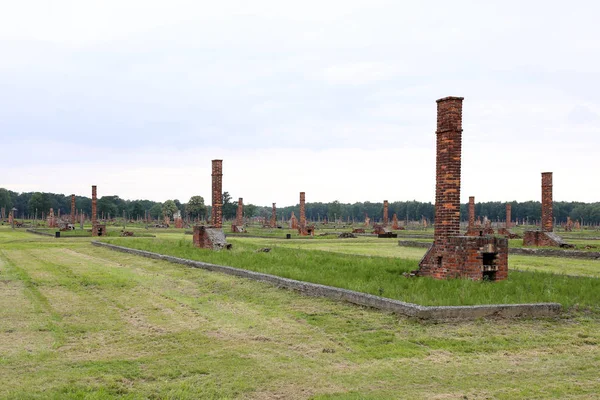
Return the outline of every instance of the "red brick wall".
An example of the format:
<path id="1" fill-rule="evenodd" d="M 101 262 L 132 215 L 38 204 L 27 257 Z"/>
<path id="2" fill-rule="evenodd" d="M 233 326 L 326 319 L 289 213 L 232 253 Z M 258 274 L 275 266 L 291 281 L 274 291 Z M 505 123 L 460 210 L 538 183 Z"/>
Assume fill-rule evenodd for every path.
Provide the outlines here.
<path id="1" fill-rule="evenodd" d="M 543 172 L 542 175 L 542 231 L 547 232 L 553 232 L 553 206 L 552 183 L 552 172 Z"/>
<path id="2" fill-rule="evenodd" d="M 462 122 L 462 97 L 447 97 L 437 100 L 437 115 L 436 146 L 437 150 L 436 159 L 436 193 L 434 239 L 436 244 L 443 245 L 448 237 L 460 235 L 460 186 L 461 164 Z"/>
<path id="3" fill-rule="evenodd" d="M 223 227 L 222 226 L 222 160 L 212 160 L 212 198 L 211 219 L 211 223 L 214 227 L 219 228 Z"/>

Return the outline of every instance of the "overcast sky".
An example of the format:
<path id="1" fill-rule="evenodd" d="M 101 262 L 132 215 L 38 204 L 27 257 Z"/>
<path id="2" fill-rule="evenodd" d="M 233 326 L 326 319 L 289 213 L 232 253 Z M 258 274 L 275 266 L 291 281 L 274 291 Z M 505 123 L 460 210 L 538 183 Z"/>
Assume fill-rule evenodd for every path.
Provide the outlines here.
<path id="1" fill-rule="evenodd" d="M 554 171 L 554 200 L 599 202 L 600 94 L 600 1 L 462 1 L 306 0 L 293 2 L 277 0 L 206 1 L 190 0 L 0 0 L 0 186 L 16 191 L 44 191 L 91 196 L 91 184 L 98 184 L 98 195 L 118 195 L 125 199 L 186 200 L 200 194 L 210 203 L 210 159 L 223 159 L 223 189 L 251 204 L 296 205 L 299 191 L 306 191 L 307 201 L 434 201 L 436 99 L 450 95 L 465 97 L 463 115 L 462 202 L 474 195 L 477 201 L 541 200 L 541 171 Z"/>

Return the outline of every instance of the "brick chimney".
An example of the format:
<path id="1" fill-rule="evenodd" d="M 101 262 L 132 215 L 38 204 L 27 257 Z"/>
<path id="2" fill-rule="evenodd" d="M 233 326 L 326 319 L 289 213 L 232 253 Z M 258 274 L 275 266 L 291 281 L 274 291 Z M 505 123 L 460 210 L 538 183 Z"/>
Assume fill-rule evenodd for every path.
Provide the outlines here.
<path id="1" fill-rule="evenodd" d="M 509 229 L 511 226 L 511 213 L 512 207 L 510 203 L 507 203 L 506 206 L 506 229 Z"/>
<path id="2" fill-rule="evenodd" d="M 212 160 L 212 197 L 211 220 L 211 225 L 217 228 L 222 228 L 222 174 L 222 160 Z"/>
<path id="3" fill-rule="evenodd" d="M 236 225 L 238 226 L 242 226 L 243 224 L 243 198 L 239 198 L 238 202 L 238 206 L 236 212 Z"/>
<path id="4" fill-rule="evenodd" d="M 436 132 L 437 140 L 436 169 L 436 193 L 435 216 L 434 241 L 436 245 L 443 245 L 448 237 L 460 235 L 460 192 L 462 125 L 462 105 L 463 97 L 448 97 L 437 100 L 437 128 Z"/>
<path id="5" fill-rule="evenodd" d="M 299 224 L 301 229 L 305 227 L 306 227 L 305 203 L 305 192 L 300 192 L 300 206 L 299 204 L 300 210 L 300 215 Z"/>
<path id="6" fill-rule="evenodd" d="M 384 200 L 383 205 L 383 222 L 382 224 L 385 228 L 388 224 L 389 219 L 388 216 L 388 209 L 389 205 L 388 200 Z"/>
<path id="7" fill-rule="evenodd" d="M 552 179 L 552 172 L 544 172 L 540 175 L 542 175 L 542 232 L 553 232 L 553 199 L 552 186 L 553 188 Z"/>
<path id="8" fill-rule="evenodd" d="M 70 222 L 73 224 L 77 223 L 76 222 L 76 217 L 75 198 L 75 194 L 72 194 L 71 197 L 71 211 Z"/>
<path id="9" fill-rule="evenodd" d="M 97 189 L 96 185 L 92 185 L 92 210 L 91 221 L 93 226 L 97 224 Z"/>
<path id="10" fill-rule="evenodd" d="M 276 203 L 272 203 L 272 212 L 270 222 L 270 227 L 272 228 L 276 228 L 277 224 L 276 217 Z"/>
<path id="11" fill-rule="evenodd" d="M 469 212 L 468 229 L 470 230 L 474 229 L 475 225 L 475 199 L 474 195 L 469 197 L 468 214 Z"/>

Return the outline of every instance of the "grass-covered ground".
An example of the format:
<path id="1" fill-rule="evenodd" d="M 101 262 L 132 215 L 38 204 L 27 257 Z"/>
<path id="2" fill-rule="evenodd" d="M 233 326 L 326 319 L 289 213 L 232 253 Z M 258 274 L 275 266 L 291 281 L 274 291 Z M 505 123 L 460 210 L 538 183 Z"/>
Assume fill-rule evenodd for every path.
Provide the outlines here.
<path id="1" fill-rule="evenodd" d="M 269 253 L 257 252 L 263 241 L 255 239 L 230 239 L 234 250 L 217 252 L 195 248 L 190 240 L 186 239 L 141 239 L 137 240 L 123 239 L 106 239 L 110 243 L 190 259 L 247 269 L 299 280 L 339 287 L 424 305 L 455 305 L 504 304 L 546 302 L 557 302 L 569 307 L 576 305 L 593 308 L 600 304 L 600 279 L 581 277 L 576 278 L 541 272 L 511 272 L 508 280 L 492 283 L 458 279 L 440 281 L 430 278 L 407 278 L 402 274 L 418 269 L 418 260 L 405 258 L 349 255 L 319 250 L 307 250 L 302 248 L 304 241 L 296 241 L 297 248 L 291 248 L 288 240 L 283 247 L 274 243 Z M 339 245 L 352 246 L 352 240 L 347 240 Z M 594 261 L 600 268 L 600 262 Z"/>
<path id="2" fill-rule="evenodd" d="M 307 297 L 262 283 L 93 247 L 84 239 L 56 239 L 0 229 L 0 398 L 78 399 L 82 398 L 227 399 L 239 398 L 254 399 L 437 399 L 594 398 L 600 390 L 597 367 L 600 363 L 600 314 L 574 307 L 560 318 L 531 320 L 483 320 L 455 323 L 425 323 L 370 309 L 322 299 Z M 181 232 L 165 232 L 160 240 L 192 240 Z M 128 239 L 131 244 L 155 239 Z M 247 246 L 262 245 L 250 241 Z"/>

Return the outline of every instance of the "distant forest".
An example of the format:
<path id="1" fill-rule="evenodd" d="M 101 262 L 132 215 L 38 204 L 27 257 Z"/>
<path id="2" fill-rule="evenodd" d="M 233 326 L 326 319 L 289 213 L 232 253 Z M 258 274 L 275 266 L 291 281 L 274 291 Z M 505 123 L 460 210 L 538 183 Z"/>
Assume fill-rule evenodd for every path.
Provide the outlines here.
<path id="1" fill-rule="evenodd" d="M 144 218 L 147 211 L 155 219 L 171 214 L 179 209 L 184 217 L 188 215 L 193 218 L 203 218 L 210 213 L 210 206 L 205 206 L 202 196 L 193 196 L 186 204 L 176 199 L 162 203 L 149 200 L 124 200 L 117 196 L 104 196 L 98 199 L 98 213 L 106 217 L 121 218 L 124 212 L 128 219 Z M 56 214 L 59 209 L 62 215 L 70 213 L 71 202 L 70 195 L 37 192 L 17 193 L 0 187 L 0 207 L 5 207 L 7 215 L 9 209 L 16 208 L 16 218 L 33 218 L 37 212 L 37 218 L 41 217 L 42 213 L 47 214 L 51 207 Z M 383 211 L 383 202 L 358 202 L 351 205 L 334 201 L 327 203 L 306 203 L 306 213 L 308 220 L 323 220 L 326 216 L 332 223 L 335 219 L 363 221 L 366 213 L 373 222 L 381 220 Z M 564 202 L 554 202 L 554 217 L 558 223 L 566 222 L 568 216 L 585 224 L 600 225 L 600 203 Z M 389 202 L 389 219 L 396 213 L 399 220 L 415 221 L 424 218 L 431 222 L 434 218 L 434 204 L 415 201 Z M 520 202 L 512 201 L 512 220 L 526 220 L 532 222 L 540 220 L 541 214 L 541 204 L 536 201 Z M 505 221 L 505 204 L 501 202 L 475 203 L 476 216 L 486 216 L 493 221 Z M 246 217 L 270 217 L 272 207 L 244 204 L 244 213 Z M 225 219 L 234 219 L 238 202 L 226 191 L 223 195 L 223 211 Z M 76 196 L 76 208 L 89 215 L 91 211 L 91 197 Z M 277 219 L 289 219 L 292 211 L 299 217 L 299 205 L 277 208 Z M 467 204 L 462 204 L 461 214 L 463 221 L 468 219 Z"/>

